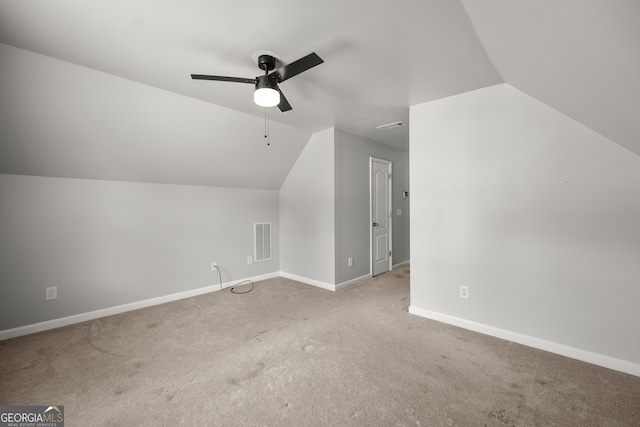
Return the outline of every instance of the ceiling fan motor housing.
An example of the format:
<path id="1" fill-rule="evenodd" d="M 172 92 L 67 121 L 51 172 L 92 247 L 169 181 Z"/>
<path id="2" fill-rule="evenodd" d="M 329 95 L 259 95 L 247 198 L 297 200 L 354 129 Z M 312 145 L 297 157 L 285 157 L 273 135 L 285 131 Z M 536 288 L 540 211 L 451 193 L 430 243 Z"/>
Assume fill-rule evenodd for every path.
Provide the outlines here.
<path id="1" fill-rule="evenodd" d="M 277 85 L 274 81 L 273 81 L 267 76 L 260 76 L 256 77 L 256 82 L 255 86 L 256 90 L 259 89 L 265 88 L 276 89 Z"/>

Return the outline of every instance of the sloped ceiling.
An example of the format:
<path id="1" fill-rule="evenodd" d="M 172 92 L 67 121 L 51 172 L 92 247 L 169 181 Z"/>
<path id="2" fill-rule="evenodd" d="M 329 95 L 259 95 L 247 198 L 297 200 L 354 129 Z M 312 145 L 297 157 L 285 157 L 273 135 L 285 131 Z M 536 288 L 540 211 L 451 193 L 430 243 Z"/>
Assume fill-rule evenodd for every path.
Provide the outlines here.
<path id="1" fill-rule="evenodd" d="M 196 184 L 278 188 L 313 131 L 337 127 L 408 150 L 408 128 L 383 132 L 375 130 L 375 126 L 399 120 L 408 120 L 408 106 L 501 82 L 480 43 L 460 1 L 443 0 L 428 1 L 334 0 L 311 2 L 288 0 L 228 2 L 189 0 L 109 0 L 88 2 L 83 0 L 0 0 L 0 42 L 6 45 L 1 52 L 2 71 L 2 112 L 8 114 L 2 123 L 1 172 Z M 326 62 L 280 85 L 294 109 L 286 114 L 270 108 L 271 151 L 264 150 L 264 110 L 253 103 L 251 85 L 191 80 L 190 73 L 253 77 L 261 73 L 251 58 L 257 50 L 271 50 L 286 64 L 315 50 Z"/>
<path id="2" fill-rule="evenodd" d="M 0 172 L 41 176 L 249 188 L 278 189 L 312 133 L 279 123 L 269 124 L 269 142 L 264 137 L 264 121 L 257 117 L 38 54 L 0 44 Z"/>
<path id="3" fill-rule="evenodd" d="M 508 0 L 463 0 L 464 5 L 493 64 L 506 82 L 587 126 L 606 137 L 640 155 L 640 2 L 636 0 Z"/>
<path id="4" fill-rule="evenodd" d="M 220 2 L 197 0 L 118 0 L 89 2 L 82 0 L 0 0 L 0 155 L 0 172 L 8 173 L 257 188 L 278 189 L 312 132 L 333 127 L 408 150 L 408 126 L 391 131 L 377 131 L 375 126 L 399 120 L 408 121 L 408 107 L 505 81 L 640 154 L 638 90 L 638 4 L 632 0 L 569 0 L 565 1 L 485 0 L 364 0 L 309 2 L 291 0 Z M 271 50 L 286 64 L 315 50 L 326 62 L 280 85 L 294 109 L 288 113 L 269 110 L 270 147 L 264 141 L 265 110 L 253 104 L 251 85 L 190 80 L 191 73 L 253 77 L 261 73 L 251 58 L 257 50 Z"/>

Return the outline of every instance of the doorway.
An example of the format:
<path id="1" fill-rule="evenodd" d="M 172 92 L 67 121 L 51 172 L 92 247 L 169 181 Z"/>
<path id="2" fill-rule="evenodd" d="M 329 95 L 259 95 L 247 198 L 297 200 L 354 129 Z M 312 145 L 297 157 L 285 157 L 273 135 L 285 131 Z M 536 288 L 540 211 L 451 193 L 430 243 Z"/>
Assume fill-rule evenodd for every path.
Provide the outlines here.
<path id="1" fill-rule="evenodd" d="M 392 163 L 391 161 L 370 157 L 370 199 L 371 203 L 370 216 L 370 222 L 371 232 L 370 236 L 371 258 L 371 275 L 375 276 L 391 270 L 392 268 L 392 236 L 391 203 Z"/>

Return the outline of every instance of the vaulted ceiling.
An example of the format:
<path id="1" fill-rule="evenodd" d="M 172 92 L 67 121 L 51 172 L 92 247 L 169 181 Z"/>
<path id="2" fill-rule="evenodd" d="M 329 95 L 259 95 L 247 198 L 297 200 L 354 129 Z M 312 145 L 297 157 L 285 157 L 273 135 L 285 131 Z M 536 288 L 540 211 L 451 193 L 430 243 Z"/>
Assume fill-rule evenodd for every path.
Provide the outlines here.
<path id="1" fill-rule="evenodd" d="M 506 82 L 607 137 L 640 155 L 640 3 L 636 0 L 515 0 L 463 0 L 464 5 L 493 64 Z"/>
<path id="2" fill-rule="evenodd" d="M 408 150 L 408 127 L 380 132 L 376 126 L 396 121 L 408 121 L 409 106 L 503 82 L 507 82 L 640 155 L 640 48 L 640 3 L 634 0 L 385 0 L 327 0 L 319 3 L 288 0 L 230 2 L 195 0 L 118 0 L 89 2 L 82 0 L 0 0 L 0 172 L 38 175 L 278 189 L 312 132 L 334 127 Z M 251 84 L 190 80 L 190 73 L 253 77 L 261 73 L 251 55 L 260 50 L 273 51 L 284 65 L 314 51 L 326 62 L 280 85 L 294 109 L 283 114 L 276 108 L 268 109 L 269 147 L 265 139 L 265 110 L 253 104 Z"/>

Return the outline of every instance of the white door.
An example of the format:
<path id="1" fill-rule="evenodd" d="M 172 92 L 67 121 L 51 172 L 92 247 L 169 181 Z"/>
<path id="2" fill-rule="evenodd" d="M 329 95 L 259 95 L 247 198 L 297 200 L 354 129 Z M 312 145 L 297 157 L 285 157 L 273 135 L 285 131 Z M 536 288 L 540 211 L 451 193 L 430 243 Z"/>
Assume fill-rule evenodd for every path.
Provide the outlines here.
<path id="1" fill-rule="evenodd" d="M 371 174 L 371 239 L 372 261 L 372 275 L 374 276 L 391 270 L 391 202 L 391 162 L 375 158 L 371 158 L 370 170 Z"/>

